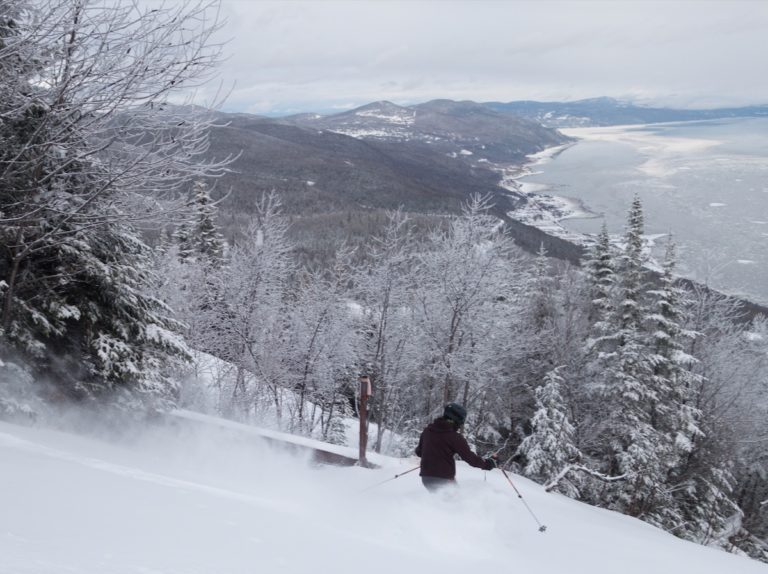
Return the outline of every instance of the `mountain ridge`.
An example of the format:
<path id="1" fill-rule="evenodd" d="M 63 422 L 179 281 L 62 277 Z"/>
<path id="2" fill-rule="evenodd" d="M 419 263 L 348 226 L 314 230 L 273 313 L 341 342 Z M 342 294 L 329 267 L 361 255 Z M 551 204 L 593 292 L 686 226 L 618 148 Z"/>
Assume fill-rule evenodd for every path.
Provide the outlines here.
<path id="1" fill-rule="evenodd" d="M 386 100 L 380 100 L 340 112 L 326 113 L 307 112 L 285 116 L 274 116 L 272 119 L 290 121 L 304 121 L 311 117 L 317 120 L 353 114 L 377 106 L 385 105 L 404 110 L 416 110 L 425 106 L 435 107 L 457 105 L 472 105 L 542 123 L 546 127 L 558 128 L 563 127 L 593 127 L 640 123 L 654 123 L 674 121 L 689 121 L 743 117 L 768 117 L 768 103 L 755 105 L 706 108 L 680 108 L 639 104 L 606 96 L 601 96 L 569 101 L 547 101 L 533 100 L 491 101 L 477 102 L 469 100 L 451 100 L 444 97 L 414 104 L 402 105 Z"/>
<path id="2" fill-rule="evenodd" d="M 596 127 L 629 124 L 639 124 L 719 119 L 743 117 L 768 117 L 768 105 L 703 109 L 682 109 L 663 107 L 644 106 L 606 97 L 601 97 L 567 102 L 544 102 L 528 100 L 506 102 L 485 102 L 484 105 L 502 113 L 506 113 L 541 122 L 545 126 L 556 128 L 575 127 Z"/>

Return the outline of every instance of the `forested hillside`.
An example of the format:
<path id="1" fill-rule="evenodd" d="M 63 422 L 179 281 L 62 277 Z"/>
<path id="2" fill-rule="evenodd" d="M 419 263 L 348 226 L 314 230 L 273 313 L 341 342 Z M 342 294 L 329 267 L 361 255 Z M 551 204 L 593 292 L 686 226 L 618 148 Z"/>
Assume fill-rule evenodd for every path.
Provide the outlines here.
<path id="1" fill-rule="evenodd" d="M 357 245 L 365 242 L 369 233 L 380 232 L 388 210 L 401 209 L 426 224 L 439 225 L 443 215 L 456 215 L 472 194 L 491 195 L 497 215 L 505 219 L 515 240 L 533 253 L 543 241 L 553 255 L 576 260 L 580 250 L 529 226 L 507 219 L 506 213 L 524 198 L 500 186 L 504 170 L 524 164 L 528 155 L 570 139 L 535 122 L 499 113 L 473 102 L 437 101 L 405 108 L 383 101 L 331 116 L 306 115 L 273 119 L 244 114 L 217 114 L 218 127 L 211 130 L 210 146 L 205 157 L 213 162 L 229 156 L 235 158 L 210 194 L 220 202 L 220 217 L 224 235 L 231 242 L 263 194 L 279 190 L 284 212 L 292 217 L 291 235 L 310 263 L 326 263 L 335 243 L 343 238 Z"/>

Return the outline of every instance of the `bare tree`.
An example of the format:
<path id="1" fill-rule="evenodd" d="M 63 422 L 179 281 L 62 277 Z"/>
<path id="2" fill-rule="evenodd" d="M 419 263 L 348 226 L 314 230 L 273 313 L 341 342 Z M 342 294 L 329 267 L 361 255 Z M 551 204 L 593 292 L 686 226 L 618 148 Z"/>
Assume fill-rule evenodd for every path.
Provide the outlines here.
<path id="1" fill-rule="evenodd" d="M 410 232 L 408 218 L 401 210 L 388 213 L 389 221 L 381 236 L 372 239 L 368 255 L 371 262 L 368 272 L 358 274 L 358 293 L 362 306 L 364 344 L 363 361 L 369 368 L 374 387 L 374 393 L 369 404 L 378 427 L 373 450 L 381 452 L 385 430 L 395 431 L 404 414 L 411 414 L 409 406 L 403 398 L 406 394 L 406 388 L 411 382 L 418 354 L 415 350 L 415 327 L 410 320 L 408 289 L 417 279 L 412 271 L 415 249 L 414 240 Z"/>
<path id="2" fill-rule="evenodd" d="M 482 198 L 474 196 L 466 206 L 464 214 L 452 221 L 447 232 L 435 231 L 430 239 L 429 250 L 418 256 L 418 280 L 414 288 L 414 320 L 420 323 L 432 381 L 439 393 L 438 402 L 457 400 L 467 403 L 472 398 L 473 384 L 495 379 L 492 372 L 499 366 L 498 361 L 490 361 L 491 355 L 504 356 L 504 351 L 494 344 L 502 344 L 507 340 L 493 337 L 509 326 L 503 312 L 510 309 L 519 292 L 521 275 L 514 272 L 518 266 L 512 241 L 504 232 L 501 222 L 488 213 L 489 203 Z"/>
<path id="3" fill-rule="evenodd" d="M 285 386 L 296 393 L 295 407 L 292 411 L 292 427 L 300 430 L 306 434 L 312 434 L 317 423 L 320 423 L 323 438 L 328 439 L 334 434 L 339 435 L 339 428 L 334 429 L 336 418 L 344 413 L 344 389 L 354 375 L 351 370 L 356 358 L 356 325 L 347 300 L 347 292 L 353 273 L 348 250 L 342 249 L 337 253 L 336 262 L 331 269 L 306 273 L 292 289 L 291 304 L 285 309 L 289 321 L 281 350 L 286 363 Z M 333 436 L 334 441 L 342 440 L 343 436 Z"/>
<path id="4" fill-rule="evenodd" d="M 283 335 L 288 321 L 285 309 L 289 278 L 296 267 L 290 256 L 292 246 L 286 237 L 288 221 L 281 216 L 279 199 L 274 194 L 263 197 L 259 202 L 257 211 L 243 238 L 232 250 L 228 266 L 214 276 L 216 295 L 207 313 L 204 331 L 200 338 L 203 348 L 237 366 L 237 375 L 232 394 L 232 404 L 246 414 L 252 405 L 252 390 L 247 383 L 251 379 L 270 390 L 278 418 L 283 408 L 281 391 L 286 371 Z"/>

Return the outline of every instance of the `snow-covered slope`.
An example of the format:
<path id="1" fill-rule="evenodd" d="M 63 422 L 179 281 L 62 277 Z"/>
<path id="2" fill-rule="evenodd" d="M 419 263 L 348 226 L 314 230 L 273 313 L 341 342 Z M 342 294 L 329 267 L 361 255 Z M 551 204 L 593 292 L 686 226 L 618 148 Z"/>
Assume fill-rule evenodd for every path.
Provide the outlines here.
<path id="1" fill-rule="evenodd" d="M 363 493 L 359 491 L 408 468 L 414 461 L 389 460 L 389 467 L 375 471 L 358 468 L 311 467 L 302 461 L 226 434 L 177 434 L 163 429 L 132 436 L 131 443 L 111 444 L 55 431 L 27 428 L 0 423 L 0 573 L 5 574 L 184 574 L 361 572 L 378 573 L 508 572 L 657 574 L 691 572 L 698 574 L 756 574 L 768 571 L 764 564 L 679 540 L 639 521 L 549 494 L 525 479 L 514 477 L 520 490 L 548 529 L 543 535 L 499 472 L 484 473 L 461 465 L 459 491 L 435 497 L 423 491 L 415 472 Z"/>

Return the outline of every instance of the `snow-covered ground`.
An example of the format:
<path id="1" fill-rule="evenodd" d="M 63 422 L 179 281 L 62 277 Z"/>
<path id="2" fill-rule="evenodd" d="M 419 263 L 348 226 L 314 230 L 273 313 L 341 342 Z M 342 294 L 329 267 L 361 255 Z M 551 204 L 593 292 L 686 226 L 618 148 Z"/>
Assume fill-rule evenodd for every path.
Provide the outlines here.
<path id="1" fill-rule="evenodd" d="M 131 439 L 114 444 L 56 431 L 22 427 L 0 422 L 0 574 L 195 574 L 356 572 L 377 573 L 507 572 L 644 574 L 655 573 L 738 574 L 765 573 L 767 565 L 677 539 L 637 520 L 543 492 L 540 486 L 518 477 L 513 478 L 529 505 L 549 529 L 543 534 L 498 471 L 487 473 L 459 465 L 460 489 L 437 497 L 424 491 L 415 472 L 361 493 L 368 487 L 410 468 L 417 461 L 389 459 L 386 467 L 375 471 L 359 468 L 311 467 L 304 461 L 225 433 L 160 430 L 126 433 Z"/>
<path id="2" fill-rule="evenodd" d="M 187 410 L 181 409 L 169 413 L 169 420 L 176 420 L 194 423 L 202 428 L 206 427 L 221 430 L 230 430 L 240 434 L 245 438 L 249 436 L 256 438 L 261 438 L 306 448 L 319 450 L 355 460 L 358 458 L 359 438 L 359 427 L 355 426 L 357 419 L 345 419 L 344 423 L 347 436 L 347 444 L 353 446 L 345 446 L 328 443 L 302 436 L 278 431 L 271 429 L 252 426 L 226 419 Z M 366 455 L 367 461 L 377 466 L 391 466 L 392 458 L 372 452 Z M 369 427 L 369 432 L 373 435 L 376 430 L 376 425 L 372 423 Z"/>
<path id="3" fill-rule="evenodd" d="M 186 397 L 185 402 L 197 411 L 213 413 L 218 412 L 215 404 L 222 387 L 231 389 L 236 379 L 236 366 L 206 353 L 192 350 L 192 369 L 183 377 L 182 388 L 194 396 Z M 276 413 L 273 394 L 269 392 L 269 396 L 253 401 L 254 412 L 250 413 L 262 428 L 258 432 L 265 436 L 275 430 L 281 441 L 290 435 L 297 444 L 301 437 L 282 432 L 290 429 L 290 417 L 288 413 L 281 419 Z M 359 443 L 359 419 L 350 417 L 342 419 L 343 429 L 342 443 L 354 448 L 351 456 L 357 457 L 356 450 Z M 401 436 L 386 429 L 382 437 L 382 452 L 390 454 L 400 454 L 405 447 Z M 307 401 L 305 405 L 307 423 L 311 422 L 314 436 L 320 436 L 321 432 L 319 418 L 324 415 L 322 408 Z M 298 407 L 298 397 L 293 393 L 285 389 L 279 389 L 278 393 L 284 411 L 295 411 Z M 185 416 L 219 421 L 221 425 L 230 424 L 241 428 L 244 426 L 222 419 L 217 419 L 197 413 L 188 412 Z M 378 435 L 378 424 L 369 421 L 368 431 L 372 445 Z M 361 312 L 358 304 L 350 301 L 349 306 L 351 312 L 357 313 Z M 251 383 L 250 377 L 246 374 L 246 385 Z M 232 391 L 223 391 L 228 396 Z M 327 447 L 330 452 L 337 452 Z"/>

